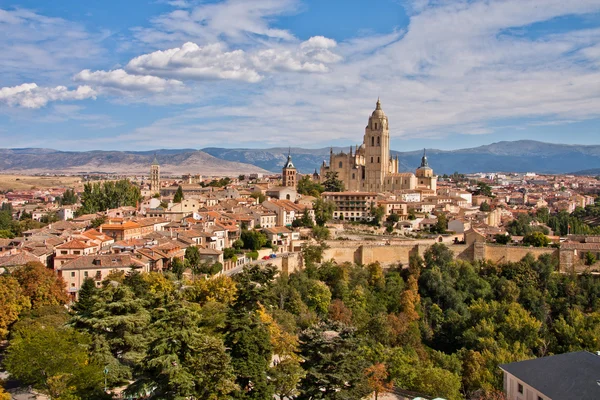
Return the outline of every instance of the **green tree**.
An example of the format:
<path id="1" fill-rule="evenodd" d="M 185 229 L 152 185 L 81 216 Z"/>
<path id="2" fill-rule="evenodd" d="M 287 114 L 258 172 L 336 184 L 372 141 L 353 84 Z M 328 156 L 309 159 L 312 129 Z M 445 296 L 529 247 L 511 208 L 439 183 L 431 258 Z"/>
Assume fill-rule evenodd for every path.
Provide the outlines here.
<path id="1" fill-rule="evenodd" d="M 260 249 L 266 245 L 268 241 L 266 235 L 259 231 L 253 230 L 244 230 L 241 234 L 241 240 L 243 243 L 243 248 L 256 251 Z"/>
<path id="2" fill-rule="evenodd" d="M 588 251 L 589 252 L 586 252 L 584 259 L 585 265 L 590 266 L 596 263 L 597 259 L 595 255 L 595 254 L 592 253 Z"/>
<path id="3" fill-rule="evenodd" d="M 374 206 L 372 205 L 370 213 L 372 218 L 372 223 L 378 226 L 380 226 L 382 220 L 384 215 L 385 215 L 385 210 L 383 206 Z"/>
<path id="4" fill-rule="evenodd" d="M 480 195 L 490 197 L 494 196 L 493 195 L 491 186 L 484 182 L 478 182 L 477 184 L 477 188 L 475 192 L 476 195 Z"/>
<path id="5" fill-rule="evenodd" d="M 526 245 L 530 245 L 536 247 L 545 247 L 549 245 L 550 243 L 550 239 L 545 235 L 541 232 L 534 232 L 527 234 L 523 239 L 523 243 Z"/>
<path id="6" fill-rule="evenodd" d="M 325 174 L 325 179 L 322 185 L 325 192 L 344 192 L 345 188 L 343 181 L 338 178 L 338 173 L 334 171 L 330 171 Z"/>
<path id="7" fill-rule="evenodd" d="M 442 234 L 446 233 L 447 229 L 447 218 L 445 213 L 438 213 L 437 216 L 437 220 L 435 225 L 432 230 L 433 232 L 437 233 Z"/>
<path id="8" fill-rule="evenodd" d="M 330 231 L 327 227 L 323 226 L 317 226 L 314 226 L 312 230 L 313 236 L 317 241 L 321 241 L 328 240 L 330 237 Z"/>
<path id="9" fill-rule="evenodd" d="M 199 267 L 201 263 L 200 255 L 199 250 L 196 246 L 189 246 L 185 251 L 185 256 L 184 256 L 187 263 L 192 270 L 192 271 L 196 272 Z"/>
<path id="10" fill-rule="evenodd" d="M 10 375 L 24 384 L 29 385 L 55 398 L 97 398 L 101 394 L 102 382 L 102 366 L 91 362 L 87 349 L 90 343 L 90 337 L 69 327 L 57 327 L 34 324 L 28 329 L 20 330 L 18 335 L 12 339 L 8 348 L 4 364 Z"/>
<path id="11" fill-rule="evenodd" d="M 496 243 L 505 245 L 511 242 L 511 238 L 510 234 L 506 233 L 508 234 L 496 234 L 494 237 L 494 239 Z"/>
<path id="12" fill-rule="evenodd" d="M 96 302 L 95 296 L 97 295 L 98 291 L 96 287 L 95 282 L 92 278 L 86 278 L 83 282 L 79 291 L 78 292 L 78 300 L 72 307 L 72 311 L 80 315 L 88 317 L 91 316 L 92 311 Z"/>
<path id="13" fill-rule="evenodd" d="M 182 186 L 180 185 L 177 190 L 173 198 L 173 202 L 176 203 L 181 203 L 181 202 L 184 198 L 183 189 L 182 191 Z"/>
<path id="14" fill-rule="evenodd" d="M 491 211 L 491 206 L 486 202 L 481 203 L 479 210 L 483 212 L 487 212 Z"/>
<path id="15" fill-rule="evenodd" d="M 323 226 L 329 221 L 333 218 L 333 214 L 336 209 L 336 204 L 332 201 L 327 201 L 323 199 L 319 198 L 313 202 L 313 208 L 315 216 L 315 221 L 318 226 Z"/>
<path id="16" fill-rule="evenodd" d="M 141 199 L 141 195 L 140 188 L 128 180 L 124 179 L 117 181 L 108 181 L 100 183 L 88 183 L 84 184 L 84 190 L 81 196 L 81 201 L 82 207 L 78 209 L 77 215 L 87 214 L 91 214 L 123 206 L 129 206 L 136 207 Z"/>
<path id="17" fill-rule="evenodd" d="M 202 321 L 199 305 L 176 301 L 167 305 L 159 319 L 148 328 L 155 332 L 155 338 L 149 345 L 149 349 L 140 365 L 141 377 L 127 389 L 129 394 L 139 395 L 151 391 L 151 399 L 175 399 L 190 398 L 206 400 L 215 400 L 227 398 L 228 394 L 237 388 L 234 382 L 233 370 L 222 339 L 206 333 L 201 326 Z"/>
<path id="18" fill-rule="evenodd" d="M 305 175 L 298 181 L 297 188 L 297 192 L 302 195 L 306 195 L 316 197 L 320 197 L 320 194 L 325 190 L 323 186 L 319 183 L 313 181 L 309 175 Z"/>
<path id="19" fill-rule="evenodd" d="M 301 400 L 310 399 L 321 399 L 338 400 L 357 399 L 362 398 L 371 392 L 365 370 L 369 365 L 360 348 L 361 343 L 354 328 L 349 327 L 339 323 L 320 323 L 302 332 L 300 336 L 300 353 L 304 361 L 302 365 L 307 374 L 305 378 L 301 380 L 299 388 L 301 393 L 296 397 Z"/>

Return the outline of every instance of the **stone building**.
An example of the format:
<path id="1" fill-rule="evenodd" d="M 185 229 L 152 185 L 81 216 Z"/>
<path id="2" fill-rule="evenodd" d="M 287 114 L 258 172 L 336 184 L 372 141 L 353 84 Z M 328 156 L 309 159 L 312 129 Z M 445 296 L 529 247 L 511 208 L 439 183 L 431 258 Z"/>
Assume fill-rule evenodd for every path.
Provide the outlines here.
<path id="1" fill-rule="evenodd" d="M 417 189 L 418 188 L 436 190 L 437 178 L 428 164 L 427 158 L 424 153 L 421 165 L 417 170 L 416 175 L 412 173 L 399 173 L 399 157 L 391 158 L 390 153 L 390 139 L 388 119 L 381 107 L 381 103 L 378 98 L 375 109 L 369 118 L 365 131 L 363 142 L 360 146 L 350 147 L 349 153 L 342 152 L 335 155 L 331 150 L 329 166 L 325 161 L 321 167 L 320 180 L 325 181 L 327 172 L 337 172 L 339 179 L 343 181 L 347 191 L 370 191 L 379 192 Z"/>
<path id="2" fill-rule="evenodd" d="M 282 186 L 296 188 L 297 180 L 297 171 L 295 167 L 292 162 L 291 153 L 291 148 L 290 150 L 287 159 L 286 163 L 282 170 Z"/>
<path id="3" fill-rule="evenodd" d="M 153 193 L 159 193 L 160 191 L 160 166 L 156 157 L 155 155 L 153 162 L 151 166 L 150 175 L 150 191 Z"/>

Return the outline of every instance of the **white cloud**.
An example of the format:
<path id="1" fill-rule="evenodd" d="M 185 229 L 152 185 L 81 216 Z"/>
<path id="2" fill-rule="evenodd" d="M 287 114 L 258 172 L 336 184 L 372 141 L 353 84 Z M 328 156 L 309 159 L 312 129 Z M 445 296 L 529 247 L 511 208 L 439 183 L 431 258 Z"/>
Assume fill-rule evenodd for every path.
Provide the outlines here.
<path id="1" fill-rule="evenodd" d="M 260 75 L 246 64 L 246 56 L 243 50 L 226 51 L 223 45 L 218 43 L 201 47 L 194 43 L 187 42 L 180 48 L 175 48 L 151 53 L 134 58 L 127 64 L 126 69 L 134 73 L 173 77 L 196 80 L 211 79 L 229 79 L 250 82 L 256 82 L 261 79 Z"/>
<path id="2" fill-rule="evenodd" d="M 109 71 L 97 71 L 91 72 L 88 68 L 75 75 L 74 80 L 105 88 L 115 89 L 125 91 L 145 91 L 159 93 L 169 89 L 175 89 L 180 88 L 184 85 L 181 81 L 169 79 L 165 79 L 154 76 L 146 75 L 136 75 L 128 74 L 125 70 L 120 69 Z"/>
<path id="3" fill-rule="evenodd" d="M 96 93 L 90 86 L 80 86 L 73 90 L 69 90 L 66 86 L 48 87 L 40 87 L 34 83 L 26 83 L 21 85 L 12 87 L 6 87 L 0 88 L 0 102 L 3 102 L 10 106 L 18 106 L 26 108 L 34 109 L 43 107 L 52 101 L 84 100 L 90 98 L 95 98 Z"/>
<path id="4" fill-rule="evenodd" d="M 218 3 L 202 3 L 187 9 L 179 9 L 152 19 L 153 28 L 135 28 L 134 32 L 139 41 L 160 47 L 168 47 L 186 41 L 192 41 L 203 45 L 224 40 L 231 43 L 244 43 L 253 42 L 253 37 L 280 40 L 294 40 L 294 35 L 287 30 L 269 27 L 270 18 L 296 12 L 300 4 L 298 0 L 228 0 Z"/>
<path id="5" fill-rule="evenodd" d="M 241 81 L 255 83 L 262 79 L 262 72 L 276 71 L 297 72 L 325 72 L 329 71 L 327 64 L 339 62 L 342 58 L 328 49 L 336 46 L 336 41 L 322 37 L 311 38 L 299 45 L 294 44 L 280 45 L 276 47 L 247 52 L 240 49 L 229 51 L 223 43 L 215 43 L 201 47 L 195 43 L 187 42 L 181 47 L 158 51 L 136 57 L 129 62 L 125 68 L 132 73 L 174 78 L 186 80 L 212 80 L 216 79 Z"/>

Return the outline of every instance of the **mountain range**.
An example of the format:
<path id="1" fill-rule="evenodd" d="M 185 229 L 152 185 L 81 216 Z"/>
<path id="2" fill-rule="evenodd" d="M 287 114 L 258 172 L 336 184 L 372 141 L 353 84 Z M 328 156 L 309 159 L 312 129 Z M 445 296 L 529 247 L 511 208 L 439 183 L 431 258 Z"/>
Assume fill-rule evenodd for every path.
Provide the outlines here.
<path id="1" fill-rule="evenodd" d="M 182 149 L 147 151 L 91 151 L 81 152 L 34 148 L 18 149 L 0 149 L 0 173 L 21 173 L 25 174 L 46 173 L 91 173 L 96 172 L 125 174 L 129 173 L 146 174 L 155 155 L 161 166 L 161 172 L 165 175 L 198 174 L 207 176 L 257 173 L 280 172 L 290 150 L 295 167 L 302 173 L 310 173 L 319 168 L 324 159 L 328 162 L 330 152 L 348 151 L 349 147 L 309 149 L 300 148 L 232 149 L 210 147 L 201 150 L 191 149 Z M 437 174 L 488 172 L 574 173 L 596 175 L 600 170 L 600 145 L 576 145 L 554 144 L 527 140 L 517 141 L 505 141 L 479 147 L 456 150 L 447 150 L 426 149 L 429 164 Z M 406 152 L 392 151 L 392 155 L 399 157 L 401 171 L 414 171 L 420 164 L 423 150 Z"/>

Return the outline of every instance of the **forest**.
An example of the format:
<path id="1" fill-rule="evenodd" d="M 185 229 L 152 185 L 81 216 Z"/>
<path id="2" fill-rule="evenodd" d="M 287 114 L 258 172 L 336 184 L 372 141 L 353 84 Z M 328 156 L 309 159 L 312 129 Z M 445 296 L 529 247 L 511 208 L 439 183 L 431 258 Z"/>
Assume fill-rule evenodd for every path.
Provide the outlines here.
<path id="1" fill-rule="evenodd" d="M 498 264 L 454 260 L 448 247 L 436 243 L 422 257 L 412 256 L 409 264 L 386 269 L 377 264 L 364 265 L 338 264 L 331 260 L 322 260 L 323 245 L 307 245 L 304 249 L 305 268 L 288 276 L 279 274 L 273 267 L 250 266 L 232 277 L 219 275 L 186 280 L 168 271 L 161 273 L 115 273 L 98 285 L 92 280 L 86 280 L 76 303 L 67 308 L 63 280 L 40 264 L 32 263 L 0 278 L 0 335 L 9 341 L 4 357 L 4 366 L 14 379 L 54 398 L 64 400 L 112 398 L 105 394 L 105 379 L 107 391 L 122 390 L 134 398 L 171 399 L 274 399 L 359 399 L 399 388 L 448 399 L 502 399 L 502 376 L 498 364 L 584 349 L 597 351 L 600 334 L 600 280 L 592 275 L 558 274 L 555 258 L 543 256 L 537 260 L 529 255 L 519 262 Z"/>

